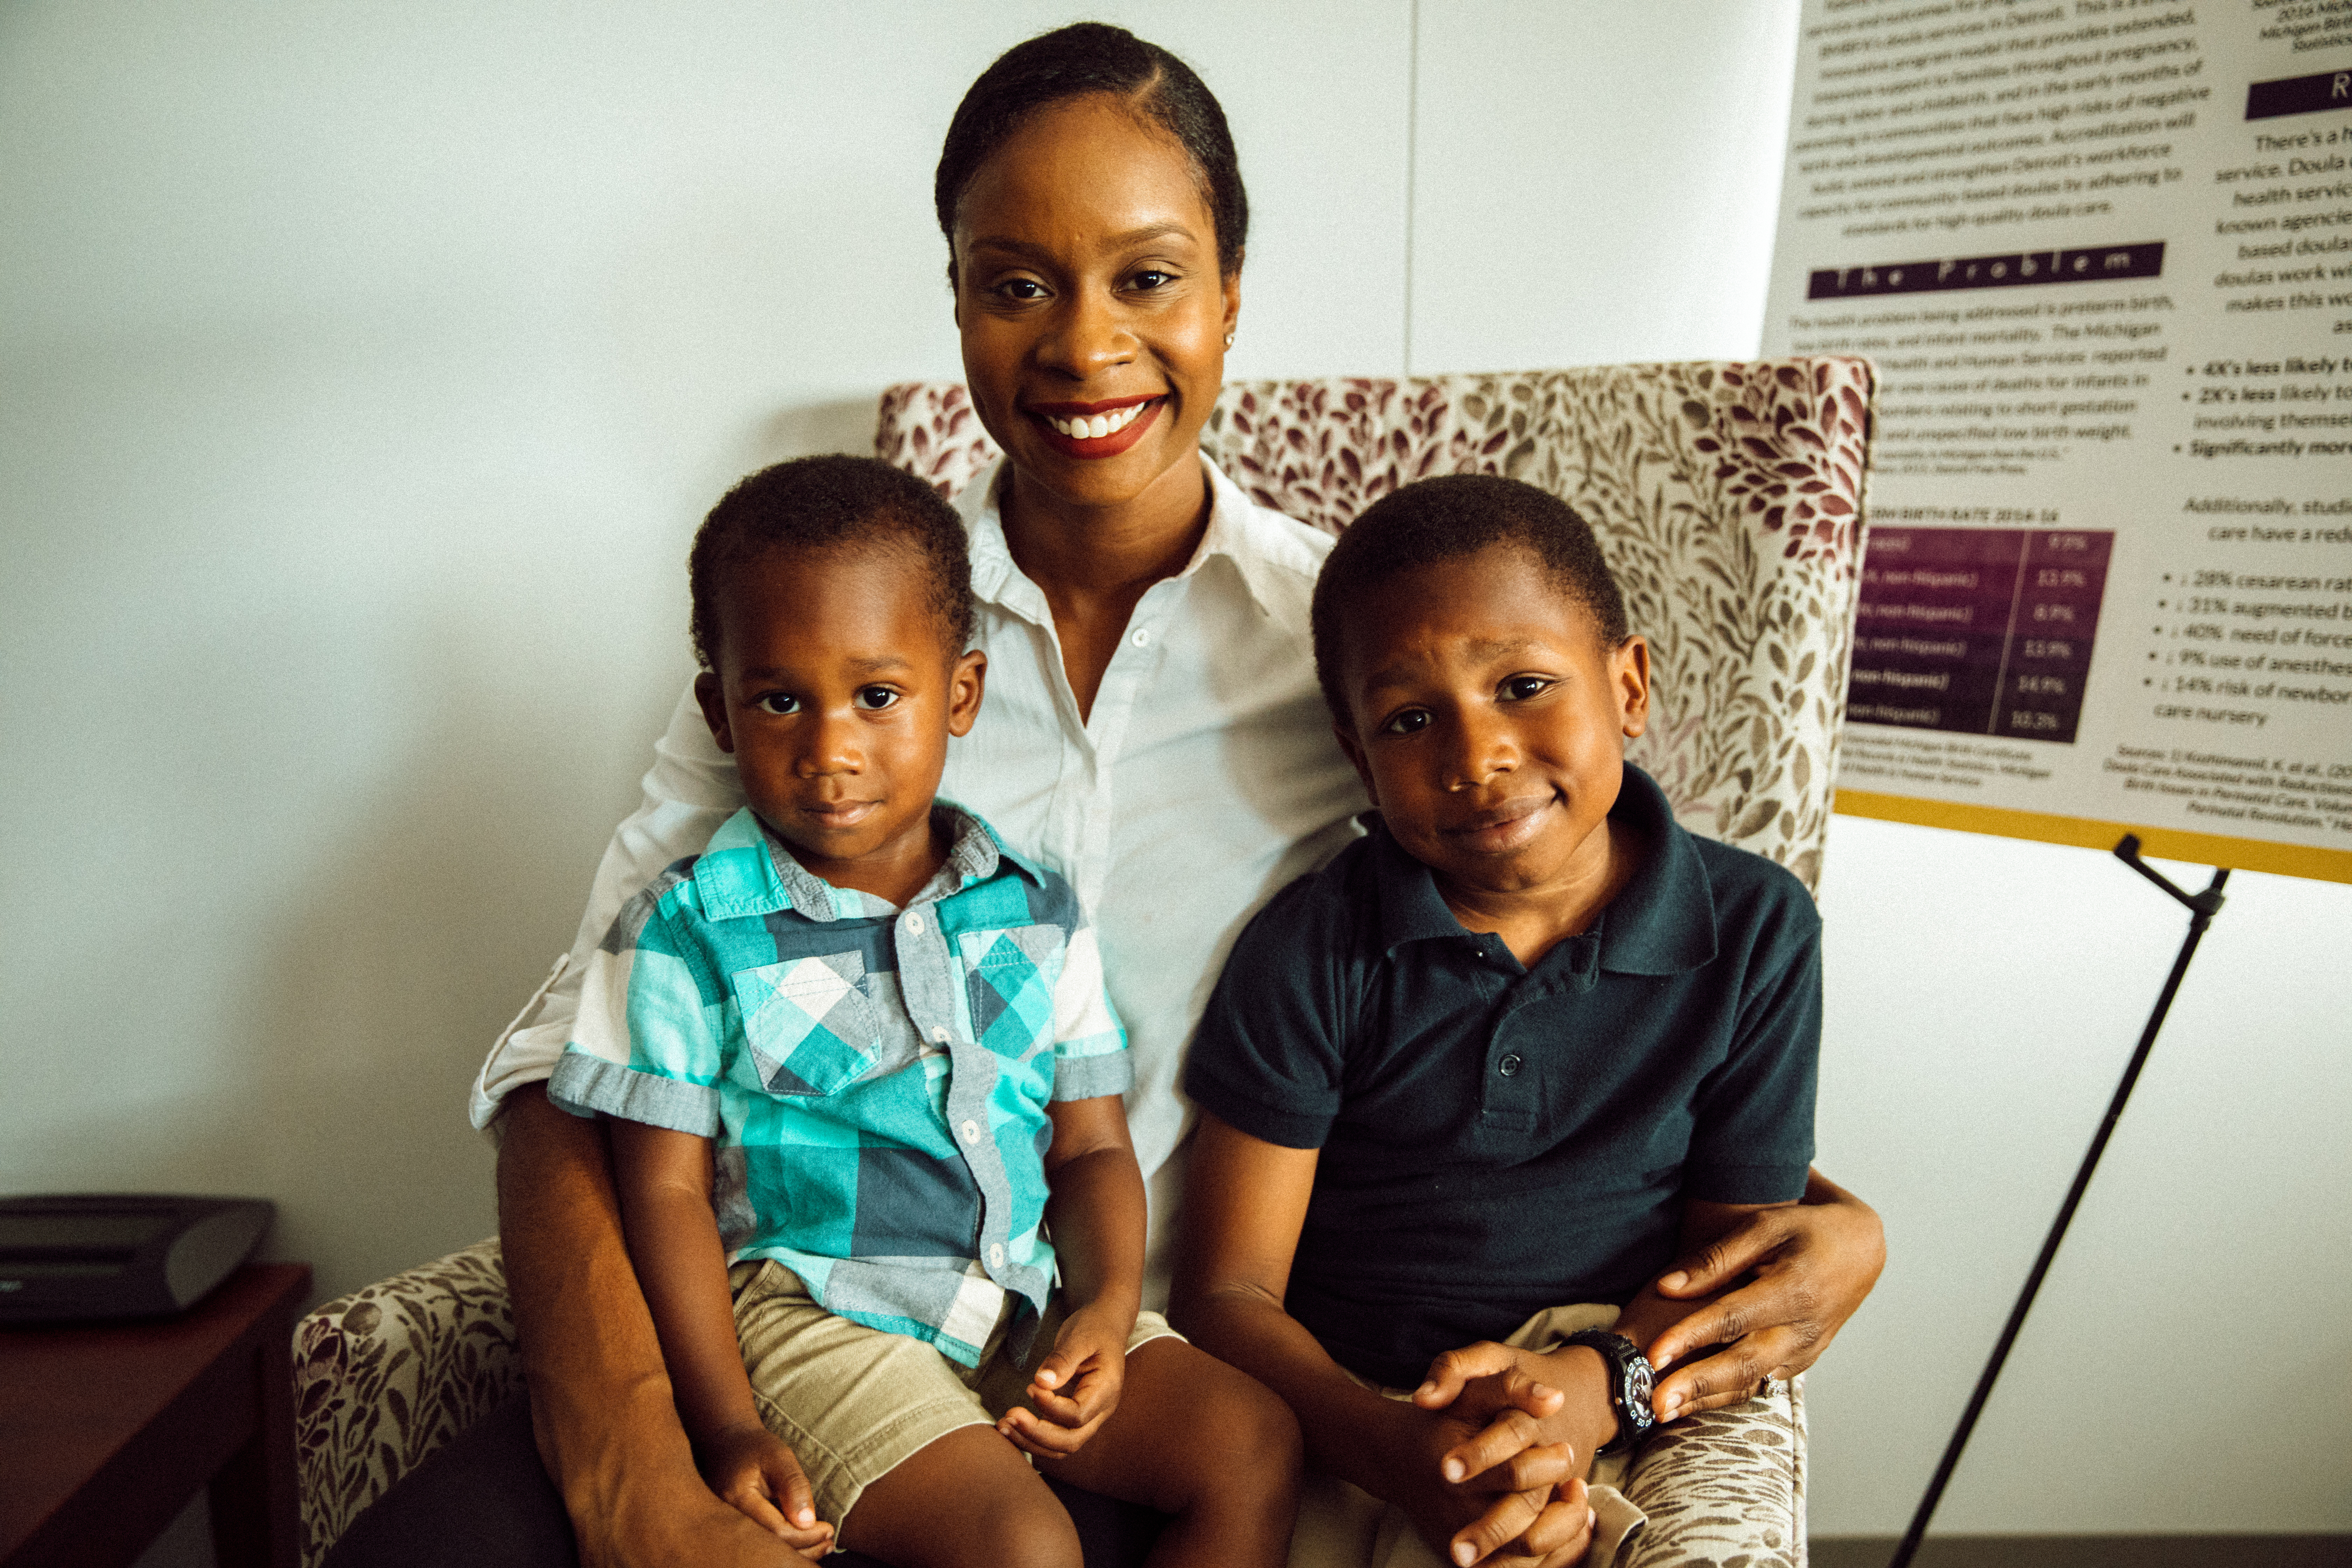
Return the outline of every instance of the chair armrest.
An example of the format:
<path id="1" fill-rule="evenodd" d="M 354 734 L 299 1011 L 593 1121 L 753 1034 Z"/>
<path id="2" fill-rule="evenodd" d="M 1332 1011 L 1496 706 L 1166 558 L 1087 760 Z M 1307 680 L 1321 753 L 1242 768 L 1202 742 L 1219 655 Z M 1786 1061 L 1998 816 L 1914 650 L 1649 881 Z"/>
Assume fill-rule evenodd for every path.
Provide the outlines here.
<path id="1" fill-rule="evenodd" d="M 498 1239 L 493 1237 L 321 1305 L 298 1323 L 292 1352 L 305 1568 L 313 1568 L 360 1511 L 520 1384 L 521 1373 Z"/>
<path id="2" fill-rule="evenodd" d="M 1806 1433 L 1801 1380 L 1769 1383 L 1766 1393 L 1739 1405 L 1687 1417 L 1664 1427 L 1645 1445 L 1623 1484 L 1627 1498 L 1648 1516 L 1648 1524 L 1630 1544 L 1616 1568 L 1689 1568 L 1738 1562 L 1753 1568 L 1804 1568 L 1807 1559 L 1804 1483 Z"/>

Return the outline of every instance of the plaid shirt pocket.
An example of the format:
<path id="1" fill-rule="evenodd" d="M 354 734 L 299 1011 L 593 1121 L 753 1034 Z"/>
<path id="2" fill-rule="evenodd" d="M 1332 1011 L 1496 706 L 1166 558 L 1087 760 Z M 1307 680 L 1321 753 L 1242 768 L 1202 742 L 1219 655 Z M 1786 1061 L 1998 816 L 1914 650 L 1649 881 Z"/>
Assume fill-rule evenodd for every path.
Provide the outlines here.
<path id="1" fill-rule="evenodd" d="M 820 1096 L 830 1094 L 857 1079 L 874 1064 L 880 1044 L 882 1018 L 864 991 L 864 961 L 854 952 L 809 957 L 738 972 L 729 979 L 740 1012 L 751 1060 L 764 1089 L 779 1095 Z"/>
<path id="2" fill-rule="evenodd" d="M 1064 950 L 1065 933 L 1062 927 L 1046 923 L 967 935 L 962 939 L 968 994 L 975 1036 L 994 1054 L 1020 1060 L 1053 1049 L 1055 990 Z"/>

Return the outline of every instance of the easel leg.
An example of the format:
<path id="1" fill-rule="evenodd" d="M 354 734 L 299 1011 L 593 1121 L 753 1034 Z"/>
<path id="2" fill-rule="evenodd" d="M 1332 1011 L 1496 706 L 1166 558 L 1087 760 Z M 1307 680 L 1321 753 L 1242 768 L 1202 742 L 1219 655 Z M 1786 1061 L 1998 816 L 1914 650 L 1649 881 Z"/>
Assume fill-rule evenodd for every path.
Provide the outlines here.
<path id="1" fill-rule="evenodd" d="M 2205 931 L 2224 901 L 2221 890 L 2231 872 L 2217 868 L 2206 889 L 2191 896 L 2141 860 L 2137 837 L 2127 834 L 2113 853 L 2192 912 L 2188 932 L 2137 1047 L 2021 1291 L 1889 1566 L 1908 1568 L 1927 1532 L 1930 1521 L 2126 1105 Z"/>

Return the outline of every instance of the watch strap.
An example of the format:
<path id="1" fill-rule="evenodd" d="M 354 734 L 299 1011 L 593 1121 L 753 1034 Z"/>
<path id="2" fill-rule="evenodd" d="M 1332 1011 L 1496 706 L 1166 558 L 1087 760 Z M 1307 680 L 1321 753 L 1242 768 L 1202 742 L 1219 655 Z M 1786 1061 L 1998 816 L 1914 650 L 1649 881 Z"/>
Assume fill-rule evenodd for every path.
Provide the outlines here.
<path id="1" fill-rule="evenodd" d="M 1596 1451 L 1596 1457 L 1606 1457 L 1629 1450 L 1653 1429 L 1656 1423 L 1651 1405 L 1655 1371 L 1639 1347 L 1627 1337 L 1605 1330 L 1586 1330 L 1568 1336 L 1562 1343 L 1591 1348 L 1601 1355 L 1610 1374 L 1610 1398 L 1618 1421 L 1615 1435 Z"/>

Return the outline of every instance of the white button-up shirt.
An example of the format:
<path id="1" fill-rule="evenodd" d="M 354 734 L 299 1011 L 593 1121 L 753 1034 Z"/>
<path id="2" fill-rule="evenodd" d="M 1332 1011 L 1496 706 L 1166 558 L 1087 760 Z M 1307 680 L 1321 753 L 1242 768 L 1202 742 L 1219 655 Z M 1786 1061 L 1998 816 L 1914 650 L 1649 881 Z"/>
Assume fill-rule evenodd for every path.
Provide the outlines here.
<path id="1" fill-rule="evenodd" d="M 1165 1163 L 1185 1131 L 1187 1110 L 1177 1085 L 1183 1053 L 1238 930 L 1272 893 L 1343 845 L 1366 799 L 1334 739 L 1314 672 L 1307 616 L 1313 583 L 1330 539 L 1255 502 L 1209 463 L 1212 509 L 1204 536 L 1188 566 L 1144 593 L 1104 675 L 1089 717 L 1081 721 L 1045 593 L 1013 563 L 994 498 L 996 469 L 979 477 L 959 502 L 970 530 L 979 646 L 989 657 L 984 706 L 971 735 L 951 742 L 941 794 L 983 815 L 1008 844 L 1052 866 L 1069 880 L 1095 921 L 1111 996 L 1129 1031 L 1136 1078 L 1126 1104 L 1139 1160 L 1148 1178 Z M 473 1089 L 471 1118 L 486 1128 L 507 1091 L 548 1077 L 572 1032 L 583 969 L 625 900 L 672 862 L 700 851 L 718 826 L 744 803 L 732 760 L 715 745 L 689 689 L 656 747 L 641 806 L 620 826 L 600 865 L 574 947 L 495 1046 Z"/>

